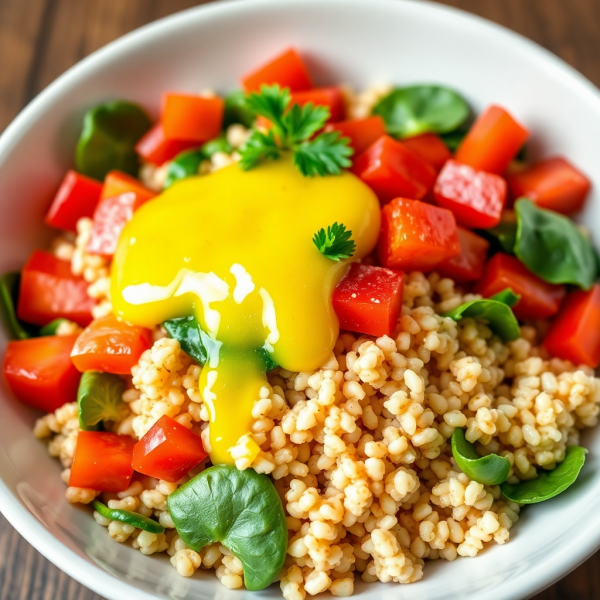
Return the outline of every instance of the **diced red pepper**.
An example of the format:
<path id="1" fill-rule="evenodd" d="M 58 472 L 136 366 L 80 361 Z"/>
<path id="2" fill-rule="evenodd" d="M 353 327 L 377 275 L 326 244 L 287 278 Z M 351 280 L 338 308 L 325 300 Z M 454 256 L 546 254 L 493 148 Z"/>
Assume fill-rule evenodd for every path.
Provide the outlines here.
<path id="1" fill-rule="evenodd" d="M 460 243 L 461 250 L 460 254 L 438 265 L 436 269 L 442 277 L 447 277 L 459 282 L 463 282 L 476 281 L 480 279 L 483 273 L 490 244 L 488 241 L 469 230 L 458 226 L 457 231 Z"/>
<path id="2" fill-rule="evenodd" d="M 502 253 L 496 253 L 488 262 L 485 268 L 483 276 L 475 287 L 475 291 L 485 297 L 490 297 L 503 290 L 509 288 L 521 297 L 517 304 L 512 308 L 516 317 L 522 320 L 547 318 L 557 313 L 566 292 L 565 286 L 547 283 L 532 273 L 515 257 Z"/>
<path id="3" fill-rule="evenodd" d="M 466 227 L 486 229 L 496 226 L 500 221 L 506 198 L 506 181 L 498 175 L 477 170 L 453 160 L 446 162 L 435 183 L 434 194 L 436 201 L 439 205 L 452 211 L 458 223 Z"/>
<path id="4" fill-rule="evenodd" d="M 426 133 L 403 139 L 402 144 L 433 166 L 438 173 L 447 161 L 452 157 L 451 152 L 441 138 L 441 137 L 433 133 Z"/>
<path id="5" fill-rule="evenodd" d="M 132 459 L 135 440 L 129 436 L 106 432 L 88 431 L 80 431 L 77 438 L 77 442 L 69 480 L 69 486 L 92 489 L 98 491 L 116 493 L 124 491 L 129 487 L 133 474 Z"/>
<path id="6" fill-rule="evenodd" d="M 156 196 L 156 192 L 146 187 L 137 179 L 127 174 L 120 171 L 115 170 L 109 172 L 106 176 L 102 187 L 101 200 L 117 196 L 127 192 L 134 192 L 140 203 Z"/>
<path id="7" fill-rule="evenodd" d="M 67 402 L 76 401 L 79 382 L 81 375 L 74 367 L 70 357 L 77 335 L 68 336 L 48 336 L 7 342 L 3 368 L 8 385 L 18 400 L 32 407 L 47 412 L 53 412 Z"/>
<path id="8" fill-rule="evenodd" d="M 143 327 L 134 326 L 118 320 L 115 316 L 109 315 L 93 321 L 78 337 L 71 354 L 72 360 L 76 368 L 81 372 L 92 371 L 100 371 L 118 374 L 129 374 L 143 352 L 151 347 L 151 331 Z"/>
<path id="9" fill-rule="evenodd" d="M 140 139 L 136 145 L 136 152 L 146 161 L 155 165 L 160 166 L 176 157 L 181 152 L 195 147 L 199 144 L 194 141 L 171 139 L 167 139 L 164 135 L 162 124 L 160 122 L 155 125 Z"/>
<path id="10" fill-rule="evenodd" d="M 344 97 L 341 88 L 337 87 L 324 87 L 320 88 L 315 88 L 305 91 L 301 91 L 292 93 L 290 106 L 295 104 L 302 105 L 309 103 L 319 106 L 325 106 L 329 108 L 330 112 L 330 116 L 327 122 L 333 122 L 342 121 L 345 117 L 345 106 Z"/>
<path id="11" fill-rule="evenodd" d="M 133 467 L 135 471 L 155 478 L 174 483 L 179 480 L 208 456 L 204 448 L 200 437 L 173 419 L 165 415 L 159 419 L 145 435 L 136 443 L 133 453 Z"/>
<path id="12" fill-rule="evenodd" d="M 324 131 L 339 131 L 342 137 L 348 137 L 350 140 L 350 144 L 354 150 L 356 155 L 361 153 L 385 134 L 385 124 L 382 118 L 378 116 L 373 116 L 362 119 L 350 120 L 327 124 Z"/>
<path id="13" fill-rule="evenodd" d="M 431 165 L 408 149 L 401 143 L 386 135 L 380 138 L 355 159 L 352 171 L 368 185 L 377 195 L 381 203 L 384 204 L 397 197 L 421 199 L 433 188 L 436 176 L 436 171 Z"/>
<path id="14" fill-rule="evenodd" d="M 102 189 L 102 183 L 71 170 L 66 174 L 45 218 L 45 222 L 52 227 L 69 231 L 76 232 L 76 224 L 79 219 L 85 217 L 91 218 L 98 203 Z"/>
<path id="15" fill-rule="evenodd" d="M 515 198 L 525 196 L 541 207 L 568 215 L 578 211 L 582 208 L 591 185 L 588 178 L 562 157 L 554 157 L 536 163 L 525 169 L 511 175 L 508 179 L 509 188 Z"/>
<path id="16" fill-rule="evenodd" d="M 520 124 L 505 110 L 498 106 L 491 106 L 479 116 L 456 151 L 455 159 L 476 169 L 500 175 L 504 174 L 512 160 L 528 138 L 529 132 Z"/>
<path id="17" fill-rule="evenodd" d="M 224 110 L 224 102 L 222 98 L 178 93 L 164 93 L 162 101 L 161 121 L 165 138 L 176 140 L 185 140 L 195 142 L 199 144 L 209 141 L 218 135 L 222 126 Z"/>
<path id="18" fill-rule="evenodd" d="M 96 301 L 89 297 L 87 293 L 88 284 L 83 278 L 72 274 L 70 262 L 59 259 L 49 252 L 37 250 L 33 252 L 22 271 L 17 310 L 18 318 L 28 323 L 43 326 L 58 318 L 64 318 L 75 322 L 82 326 L 89 324 L 92 319 L 92 308 L 96 305 Z"/>
<path id="19" fill-rule="evenodd" d="M 402 272 L 379 267 L 353 263 L 345 277 L 339 282 L 334 291 L 332 299 L 333 307 L 338 317 L 340 324 L 340 328 L 360 333 L 376 336 L 391 335 L 394 329 L 402 307 L 404 276 Z"/>
<path id="20" fill-rule="evenodd" d="M 270 61 L 270 62 L 251 72 L 243 76 L 241 80 L 243 88 L 248 92 L 259 91 L 262 84 L 270 85 L 277 84 L 282 88 L 289 88 L 292 92 L 306 90 L 312 88 L 312 83 L 307 69 L 298 53 L 295 49 L 290 48 Z"/>
<path id="21" fill-rule="evenodd" d="M 406 272 L 415 270 L 428 271 L 433 269 L 443 262 L 459 254 L 461 249 L 454 217 L 450 211 L 423 202 L 402 198 L 396 198 L 382 208 L 382 222 L 378 248 L 380 260 L 384 267 L 400 269 Z"/>
<path id="22" fill-rule="evenodd" d="M 550 354 L 561 359 L 570 361 L 577 365 L 582 363 L 595 369 L 600 362 L 600 286 L 596 284 L 588 291 L 578 290 L 568 295 L 557 317 L 552 323 L 543 343 Z"/>

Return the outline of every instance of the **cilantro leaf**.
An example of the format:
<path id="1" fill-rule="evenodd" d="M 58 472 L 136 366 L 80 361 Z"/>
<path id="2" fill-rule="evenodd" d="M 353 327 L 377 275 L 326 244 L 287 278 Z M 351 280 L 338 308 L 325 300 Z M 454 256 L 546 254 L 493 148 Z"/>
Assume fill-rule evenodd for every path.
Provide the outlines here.
<path id="1" fill-rule="evenodd" d="M 286 126 L 288 142 L 292 144 L 304 141 L 308 139 L 315 133 L 324 126 L 330 115 L 330 111 L 328 107 L 322 106 L 316 106 L 312 103 L 308 103 L 302 106 L 296 104 L 291 107 L 284 117 L 284 125 Z"/>
<path id="2" fill-rule="evenodd" d="M 345 225 L 336 223 L 328 227 L 326 232 L 322 227 L 314 236 L 313 242 L 319 251 L 327 258 L 334 261 L 338 261 L 352 257 L 356 247 L 354 242 L 351 238 L 352 232 L 346 229 Z"/>
<path id="3" fill-rule="evenodd" d="M 271 159 L 276 159 L 280 157 L 280 149 L 277 144 L 273 130 L 264 133 L 255 129 L 241 149 L 239 150 L 241 159 L 240 157 L 239 165 L 244 170 L 248 170 L 254 167 L 260 162 Z"/>
<path id="4" fill-rule="evenodd" d="M 246 99 L 245 105 L 248 110 L 259 116 L 263 116 L 272 122 L 279 135 L 285 135 L 286 129 L 283 121 L 284 113 L 291 100 L 291 95 L 288 88 L 281 89 L 279 85 L 276 84 L 271 86 L 262 85 L 259 93 L 254 92 L 248 95 Z"/>
<path id="5" fill-rule="evenodd" d="M 315 139 L 301 143 L 295 149 L 293 158 L 296 165 L 304 176 L 325 175 L 336 175 L 340 173 L 342 168 L 346 168 L 352 166 L 349 157 L 354 153 L 347 138 L 341 138 L 338 131 L 320 133 Z"/>

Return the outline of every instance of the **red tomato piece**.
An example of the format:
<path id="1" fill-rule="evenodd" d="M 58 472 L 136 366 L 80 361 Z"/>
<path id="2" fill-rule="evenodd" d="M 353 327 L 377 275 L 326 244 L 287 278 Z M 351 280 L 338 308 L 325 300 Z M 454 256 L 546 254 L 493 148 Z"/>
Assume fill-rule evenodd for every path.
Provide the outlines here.
<path id="1" fill-rule="evenodd" d="M 508 185 L 515 198 L 526 196 L 541 207 L 565 214 L 570 214 L 581 210 L 591 186 L 590 180 L 562 157 L 554 157 L 536 163 L 517 173 L 512 174 L 508 179 Z"/>
<path id="2" fill-rule="evenodd" d="M 64 178 L 45 218 L 45 222 L 52 227 L 69 231 L 76 232 L 76 224 L 80 218 L 92 216 L 100 198 L 102 187 L 101 183 L 93 179 L 80 174 L 70 169 Z"/>
<path id="3" fill-rule="evenodd" d="M 557 317 L 552 323 L 543 343 L 550 354 L 564 360 L 568 360 L 577 365 L 582 364 L 596 368 L 600 362 L 600 286 L 596 284 L 588 291 L 578 290 L 568 295 Z"/>
<path id="4" fill-rule="evenodd" d="M 483 276 L 475 287 L 475 291 L 485 297 L 489 297 L 505 289 L 509 288 L 521 297 L 517 304 L 512 308 L 516 317 L 522 320 L 547 318 L 557 313 L 566 292 L 565 286 L 547 283 L 532 273 L 515 257 L 501 253 L 496 253 L 488 262 L 485 268 Z"/>
<path id="5" fill-rule="evenodd" d="M 182 140 L 191 141 L 199 144 L 209 141 L 219 134 L 222 126 L 224 109 L 224 102 L 222 98 L 178 93 L 164 93 L 162 101 L 161 121 L 165 138 L 175 140 Z"/>
<path id="6" fill-rule="evenodd" d="M 135 440 L 129 436 L 106 432 L 86 431 L 79 431 L 69 482 L 69 486 L 92 489 L 98 491 L 116 493 L 124 491 L 129 487 L 133 474 L 132 459 Z"/>
<path id="7" fill-rule="evenodd" d="M 109 172 L 105 178 L 102 189 L 101 200 L 120 195 L 124 193 L 131 192 L 135 193 L 140 202 L 150 199 L 156 196 L 156 192 L 146 187 L 137 179 L 127 174 L 120 171 L 115 170 Z"/>
<path id="8" fill-rule="evenodd" d="M 500 175 L 504 174 L 510 163 L 528 138 L 529 132 L 520 124 L 505 110 L 498 106 L 491 106 L 477 118 L 455 153 L 455 159 L 476 169 Z"/>
<path id="9" fill-rule="evenodd" d="M 435 182 L 434 193 L 436 201 L 439 205 L 452 211 L 458 223 L 466 227 L 486 229 L 496 226 L 500 221 L 506 198 L 507 185 L 505 180 L 497 175 L 476 170 L 469 166 L 450 159 L 446 163 Z"/>
<path id="10" fill-rule="evenodd" d="M 295 49 L 291 48 L 279 55 L 266 64 L 242 77 L 241 82 L 244 89 L 248 92 L 259 91 L 262 84 L 270 85 L 277 84 L 282 88 L 289 88 L 292 92 L 306 90 L 312 88 L 312 83 L 307 69 L 298 53 Z"/>
<path id="11" fill-rule="evenodd" d="M 348 137 L 356 155 L 360 154 L 381 137 L 385 135 L 385 124 L 382 118 L 378 116 L 373 116 L 362 119 L 343 121 L 326 125 L 324 131 L 339 131 L 342 137 Z"/>
<path id="12" fill-rule="evenodd" d="M 292 93 L 290 106 L 295 104 L 302 105 L 309 103 L 319 106 L 325 106 L 329 108 L 330 112 L 330 116 L 327 122 L 333 122 L 342 121 L 345 117 L 345 106 L 344 97 L 341 88 L 337 87 L 324 87 L 320 88 L 315 88 L 305 91 L 296 92 Z"/>
<path id="13" fill-rule="evenodd" d="M 353 263 L 348 272 L 335 288 L 332 299 L 333 308 L 337 315 L 340 323 L 340 328 L 364 334 L 376 336 L 391 335 L 401 311 L 403 295 L 404 276 L 402 272 L 379 267 Z"/>
<path id="14" fill-rule="evenodd" d="M 436 171 L 431 165 L 415 154 L 401 143 L 386 135 L 375 142 L 355 159 L 352 171 L 368 185 L 377 195 L 381 203 L 384 204 L 397 197 L 411 198 L 421 200 L 433 187 L 436 176 Z"/>
<path id="15" fill-rule="evenodd" d="M 71 354 L 72 361 L 77 369 L 82 372 L 89 371 L 100 371 L 118 374 L 129 374 L 132 368 L 138 361 L 142 353 L 151 347 L 151 331 L 143 327 L 130 325 L 117 319 L 114 315 L 109 315 L 93 321 L 78 337 Z"/>
<path id="16" fill-rule="evenodd" d="M 77 398 L 77 392 L 81 375 L 74 367 L 70 357 L 77 335 L 68 336 L 48 336 L 8 342 L 4 359 L 3 369 L 6 380 L 16 398 L 27 405 L 46 412 L 53 412 L 67 402 L 74 402 Z"/>
<path id="17" fill-rule="evenodd" d="M 438 173 L 444 165 L 452 156 L 451 152 L 441 138 L 441 137 L 433 133 L 425 133 L 412 137 L 403 139 L 401 143 L 430 164 Z"/>
<path id="18" fill-rule="evenodd" d="M 475 281 L 481 278 L 483 273 L 490 244 L 487 240 L 464 228 L 458 226 L 457 231 L 461 250 L 460 254 L 438 265 L 437 270 L 441 276 L 450 278 L 458 282 L 464 282 Z"/>
<path id="19" fill-rule="evenodd" d="M 178 481 L 192 469 L 208 456 L 204 448 L 200 437 L 173 419 L 165 415 L 159 419 L 134 447 L 132 464 L 135 471 L 159 479 L 174 483 Z"/>
<path id="20" fill-rule="evenodd" d="M 70 262 L 59 259 L 49 252 L 37 250 L 31 254 L 22 272 L 17 309 L 18 318 L 28 323 L 42 326 L 58 318 L 65 318 L 84 326 L 90 323 L 92 319 L 91 309 L 96 305 L 96 301 L 89 297 L 87 293 L 88 284 L 83 278 L 72 274 Z"/>
<path id="21" fill-rule="evenodd" d="M 141 156 L 144 160 L 155 165 L 160 166 L 166 162 L 176 157 L 179 153 L 198 146 L 197 142 L 184 140 L 168 139 L 164 136 L 163 128 L 161 123 L 157 123 L 139 140 L 135 147 L 137 154 Z"/>
<path id="22" fill-rule="evenodd" d="M 380 260 L 384 267 L 401 269 L 406 272 L 415 270 L 428 272 L 441 263 L 459 254 L 461 250 L 455 219 L 450 211 L 423 202 L 402 198 L 396 198 L 382 208 L 382 222 L 378 248 Z"/>

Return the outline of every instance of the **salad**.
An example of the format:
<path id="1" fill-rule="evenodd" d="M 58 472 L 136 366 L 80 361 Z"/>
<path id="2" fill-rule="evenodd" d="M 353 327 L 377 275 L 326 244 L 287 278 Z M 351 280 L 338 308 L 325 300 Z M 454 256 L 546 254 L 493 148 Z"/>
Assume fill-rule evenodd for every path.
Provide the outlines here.
<path id="1" fill-rule="evenodd" d="M 227 94 L 164 92 L 159 122 L 153 123 L 143 106 L 115 99 L 87 111 L 73 161 L 44 219 L 60 232 L 48 250 L 34 250 L 20 273 L 4 274 L 0 288 L 6 323 L 12 336 L 4 354 L 3 373 L 16 399 L 42 412 L 33 433 L 61 463 L 68 502 L 90 506 L 90 515 L 113 539 L 147 555 L 166 553 L 180 576 L 211 569 L 225 587 L 260 590 L 277 581 L 286 600 L 299 600 L 328 590 L 335 596 L 352 596 L 355 581 L 410 583 L 422 579 L 425 561 L 473 557 L 492 544 L 505 544 L 523 506 L 551 499 L 574 484 L 586 458 L 579 432 L 598 423 L 600 380 L 593 374 L 600 361 L 600 263 L 587 231 L 570 218 L 584 206 L 591 182 L 563 156 L 528 161 L 528 129 L 504 108 L 493 104 L 476 116 L 459 92 L 436 84 L 378 85 L 358 94 L 343 85 L 315 86 L 299 52 L 291 48 L 240 79 L 242 89 Z"/>

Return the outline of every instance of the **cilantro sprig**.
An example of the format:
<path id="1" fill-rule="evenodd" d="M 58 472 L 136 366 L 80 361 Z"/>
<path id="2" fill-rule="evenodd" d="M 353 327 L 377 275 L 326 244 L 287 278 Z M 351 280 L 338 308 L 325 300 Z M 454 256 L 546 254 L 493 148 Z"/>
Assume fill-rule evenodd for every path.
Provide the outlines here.
<path id="1" fill-rule="evenodd" d="M 351 165 L 349 158 L 353 153 L 349 139 L 341 137 L 339 132 L 323 132 L 313 138 L 312 136 L 324 126 L 330 115 L 329 108 L 308 103 L 302 106 L 296 104 L 289 107 L 292 98 L 288 88 L 281 89 L 278 85 L 263 85 L 258 93 L 251 93 L 246 98 L 246 108 L 257 116 L 261 116 L 269 120 L 273 126 L 266 132 L 254 129 L 245 145 L 240 149 L 240 167 L 244 170 L 250 170 L 262 161 L 278 159 L 283 152 L 291 151 L 295 165 L 304 176 L 316 176 L 335 175 Z"/>
<path id="2" fill-rule="evenodd" d="M 345 225 L 336 222 L 332 225 L 327 227 L 326 232 L 323 227 L 314 235 L 313 242 L 319 251 L 327 258 L 334 261 L 338 261 L 352 257 L 356 248 L 355 243 L 352 239 L 352 231 L 346 229 Z"/>

